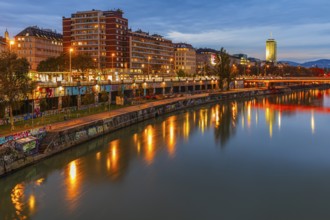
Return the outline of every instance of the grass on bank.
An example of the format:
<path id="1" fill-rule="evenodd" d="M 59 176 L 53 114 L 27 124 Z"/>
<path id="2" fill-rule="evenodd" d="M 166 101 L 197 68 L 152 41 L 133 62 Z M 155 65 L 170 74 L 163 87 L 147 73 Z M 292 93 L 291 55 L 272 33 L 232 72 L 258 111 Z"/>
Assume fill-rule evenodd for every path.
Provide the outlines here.
<path id="1" fill-rule="evenodd" d="M 73 110 L 63 110 L 63 112 L 53 115 L 49 115 L 31 119 L 20 121 L 14 123 L 15 129 L 16 130 L 12 131 L 11 130 L 10 124 L 5 124 L 0 126 L 0 136 L 3 136 L 8 135 L 12 133 L 16 133 L 22 131 L 47 125 L 55 123 L 82 117 L 100 113 L 109 111 L 109 106 L 106 104 L 100 104 L 100 105 L 81 110 L 71 111 Z M 124 106 L 116 105 L 111 105 L 110 107 L 110 111 L 129 106 L 130 105 L 122 105 Z"/>

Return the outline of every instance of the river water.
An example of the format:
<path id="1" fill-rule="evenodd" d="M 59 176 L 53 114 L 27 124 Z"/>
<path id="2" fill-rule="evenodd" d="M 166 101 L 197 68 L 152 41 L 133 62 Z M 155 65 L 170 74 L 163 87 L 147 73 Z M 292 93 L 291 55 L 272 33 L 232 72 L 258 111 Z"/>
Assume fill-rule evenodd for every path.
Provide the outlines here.
<path id="1" fill-rule="evenodd" d="M 329 133 L 330 119 L 330 90 L 326 91 L 312 90 L 285 95 L 253 98 L 248 100 L 222 102 L 190 109 L 143 122 L 88 142 L 4 178 L 0 179 L 0 219 L 141 219 L 145 220 L 180 219 L 316 219 L 330 219 L 330 154 Z"/>

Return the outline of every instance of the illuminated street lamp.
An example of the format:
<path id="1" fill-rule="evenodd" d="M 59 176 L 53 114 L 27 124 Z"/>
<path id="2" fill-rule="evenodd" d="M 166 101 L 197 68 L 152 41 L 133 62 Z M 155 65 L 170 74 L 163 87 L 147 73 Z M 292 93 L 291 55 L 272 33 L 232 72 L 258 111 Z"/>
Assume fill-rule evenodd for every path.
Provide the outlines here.
<path id="1" fill-rule="evenodd" d="M 113 65 L 113 61 L 115 54 L 116 53 L 112 53 L 111 55 L 112 59 L 112 63 L 111 68 L 113 69 L 114 68 Z"/>
<path id="2" fill-rule="evenodd" d="M 172 66 L 173 58 L 170 58 L 170 75 L 172 72 Z"/>
<path id="3" fill-rule="evenodd" d="M 148 57 L 148 80 L 150 78 L 149 71 L 150 65 L 150 61 L 151 57 L 149 55 Z"/>
<path id="4" fill-rule="evenodd" d="M 70 74 L 69 72 L 69 77 L 68 81 L 70 82 L 71 81 L 72 67 L 72 56 L 73 48 L 70 48 L 69 51 L 69 68 Z"/>
<path id="5" fill-rule="evenodd" d="M 12 47 L 15 43 L 15 41 L 14 40 L 10 40 L 9 43 L 10 49 L 9 47 L 10 51 L 11 52 Z"/>

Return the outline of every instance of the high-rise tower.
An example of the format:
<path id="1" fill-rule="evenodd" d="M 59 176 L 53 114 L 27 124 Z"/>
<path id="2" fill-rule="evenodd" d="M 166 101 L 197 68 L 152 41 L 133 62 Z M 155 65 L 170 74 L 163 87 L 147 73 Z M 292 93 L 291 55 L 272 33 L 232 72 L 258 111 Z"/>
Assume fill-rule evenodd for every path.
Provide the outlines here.
<path id="1" fill-rule="evenodd" d="M 266 41 L 266 62 L 276 63 L 277 61 L 277 42 L 273 39 L 271 38 Z"/>

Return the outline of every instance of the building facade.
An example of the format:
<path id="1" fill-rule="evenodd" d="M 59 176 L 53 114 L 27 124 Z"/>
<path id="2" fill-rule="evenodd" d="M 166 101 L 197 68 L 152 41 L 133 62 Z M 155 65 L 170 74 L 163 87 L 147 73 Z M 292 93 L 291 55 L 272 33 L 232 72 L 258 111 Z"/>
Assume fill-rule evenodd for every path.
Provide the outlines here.
<path id="1" fill-rule="evenodd" d="M 51 30 L 38 28 L 37 26 L 32 26 L 26 28 L 15 36 L 14 43 L 10 45 L 11 49 L 15 51 L 19 57 L 26 58 L 30 64 L 30 69 L 36 70 L 38 65 L 42 61 L 47 59 L 47 58 L 59 56 L 63 50 L 63 42 L 62 35 Z"/>
<path id="2" fill-rule="evenodd" d="M 130 61 L 131 73 L 138 75 L 140 74 L 145 76 L 168 75 L 173 74 L 174 70 L 174 46 L 171 40 L 166 39 L 159 35 L 149 35 L 149 33 L 139 30 L 134 32 L 130 31 L 129 33 L 130 51 Z"/>
<path id="3" fill-rule="evenodd" d="M 123 11 L 119 10 L 101 11 L 99 10 L 83 11 L 72 14 L 70 18 L 63 17 L 62 21 L 63 23 L 63 53 L 70 53 L 70 49 L 73 53 L 90 55 L 94 60 L 98 68 L 106 69 L 113 71 L 123 72 L 129 69 L 129 50 L 128 27 L 128 20 L 123 17 Z"/>
<path id="4" fill-rule="evenodd" d="M 7 49 L 7 45 L 6 40 L 5 38 L 0 36 L 0 52 L 2 52 L 6 50 Z"/>
<path id="5" fill-rule="evenodd" d="M 178 43 L 176 44 L 175 45 L 175 71 L 177 72 L 180 70 L 182 70 L 186 73 L 184 74 L 191 75 L 196 74 L 196 52 L 192 45 L 184 43 Z"/>
<path id="6" fill-rule="evenodd" d="M 277 42 L 273 39 L 268 39 L 266 42 L 266 62 L 268 62 L 276 64 L 277 60 Z"/>
<path id="7" fill-rule="evenodd" d="M 4 34 L 4 37 L 0 36 L 0 52 L 7 51 L 5 50 L 10 50 L 12 45 L 13 45 L 14 40 L 10 40 L 9 33 L 7 29 L 6 30 Z"/>
<path id="8" fill-rule="evenodd" d="M 202 75 L 212 75 L 211 70 L 216 63 L 216 56 L 218 52 L 216 50 L 208 48 L 201 48 L 196 51 L 196 62 L 197 74 Z"/>

